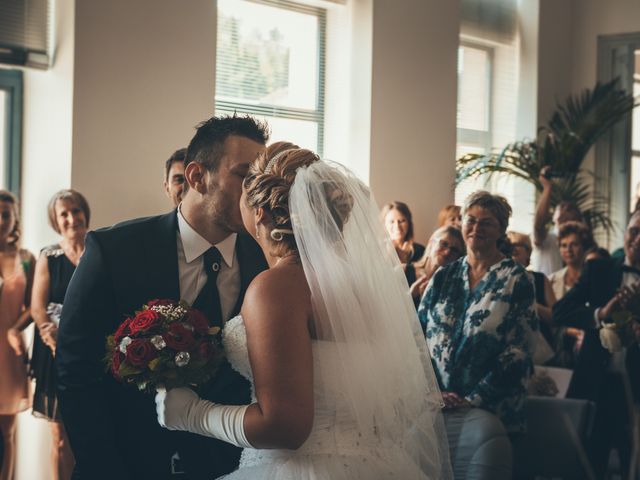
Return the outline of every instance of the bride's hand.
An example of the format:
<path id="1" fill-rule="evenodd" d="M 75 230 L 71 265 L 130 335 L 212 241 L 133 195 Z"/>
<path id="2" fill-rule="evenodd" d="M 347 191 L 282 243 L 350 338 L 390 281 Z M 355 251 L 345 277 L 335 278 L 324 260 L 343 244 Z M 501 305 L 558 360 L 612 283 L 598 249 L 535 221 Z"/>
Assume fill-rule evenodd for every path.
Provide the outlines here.
<path id="1" fill-rule="evenodd" d="M 170 430 L 174 430 L 189 431 L 189 413 L 193 405 L 200 401 L 199 396 L 192 390 L 188 388 L 176 388 L 168 390 L 159 388 L 155 397 L 157 416 L 160 425 Z"/>

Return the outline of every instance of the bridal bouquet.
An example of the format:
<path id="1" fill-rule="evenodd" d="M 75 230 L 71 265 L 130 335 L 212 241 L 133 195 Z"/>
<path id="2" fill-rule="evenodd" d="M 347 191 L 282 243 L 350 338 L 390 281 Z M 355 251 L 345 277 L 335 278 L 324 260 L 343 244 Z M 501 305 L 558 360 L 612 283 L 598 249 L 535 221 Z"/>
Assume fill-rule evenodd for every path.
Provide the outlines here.
<path id="1" fill-rule="evenodd" d="M 192 308 L 184 302 L 156 299 L 148 302 L 132 317 L 125 320 L 112 335 L 107 337 L 107 353 L 104 359 L 108 369 L 117 380 L 135 385 L 141 390 L 153 391 L 158 385 L 170 388 L 184 386 L 200 386 L 213 377 L 222 358 L 222 348 L 219 343 L 219 327 L 209 327 L 207 319 L 200 311 Z"/>
<path id="2" fill-rule="evenodd" d="M 600 330 L 600 339 L 602 346 L 612 353 L 620 351 L 624 347 L 631 345 L 636 339 L 634 331 L 634 323 L 639 320 L 638 316 L 627 310 L 612 313 L 613 322 L 604 324 Z"/>

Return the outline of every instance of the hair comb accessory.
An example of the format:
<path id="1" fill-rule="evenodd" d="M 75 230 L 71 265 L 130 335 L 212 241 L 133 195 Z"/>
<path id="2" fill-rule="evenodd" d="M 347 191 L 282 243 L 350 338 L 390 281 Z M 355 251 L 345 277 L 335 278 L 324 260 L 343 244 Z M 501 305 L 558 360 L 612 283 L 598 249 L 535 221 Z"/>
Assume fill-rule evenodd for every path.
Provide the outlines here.
<path id="1" fill-rule="evenodd" d="M 289 234 L 293 235 L 293 230 L 289 229 L 286 229 L 274 228 L 270 233 L 271 238 L 275 241 L 282 241 L 285 234 Z"/>
<path id="2" fill-rule="evenodd" d="M 288 152 L 292 151 L 297 149 L 288 149 L 279 153 L 272 158 L 268 163 L 264 171 L 264 174 L 271 174 L 271 170 L 272 170 L 275 163 L 278 159 Z"/>

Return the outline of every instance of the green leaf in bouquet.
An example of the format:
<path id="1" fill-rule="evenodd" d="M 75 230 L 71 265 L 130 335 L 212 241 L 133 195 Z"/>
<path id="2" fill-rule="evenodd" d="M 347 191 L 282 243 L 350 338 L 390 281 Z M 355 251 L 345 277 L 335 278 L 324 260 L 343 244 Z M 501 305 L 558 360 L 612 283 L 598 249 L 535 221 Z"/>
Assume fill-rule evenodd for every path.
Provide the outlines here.
<path id="1" fill-rule="evenodd" d="M 617 311 L 612 314 L 612 319 L 616 326 L 616 327 L 620 327 L 625 325 L 629 323 L 633 318 L 633 314 L 627 310 L 623 310 L 621 311 Z"/>
<path id="2" fill-rule="evenodd" d="M 123 378 L 129 376 L 136 375 L 142 373 L 142 370 L 138 368 L 134 367 L 130 365 L 125 362 L 122 362 L 117 373 Z"/>
<path id="3" fill-rule="evenodd" d="M 107 337 L 106 342 L 106 346 L 107 350 L 112 350 L 115 346 L 115 336 L 113 335 L 111 335 Z"/>
<path id="4" fill-rule="evenodd" d="M 160 357 L 156 357 L 148 363 L 148 366 L 150 370 L 155 371 L 158 367 L 160 365 L 161 359 Z"/>

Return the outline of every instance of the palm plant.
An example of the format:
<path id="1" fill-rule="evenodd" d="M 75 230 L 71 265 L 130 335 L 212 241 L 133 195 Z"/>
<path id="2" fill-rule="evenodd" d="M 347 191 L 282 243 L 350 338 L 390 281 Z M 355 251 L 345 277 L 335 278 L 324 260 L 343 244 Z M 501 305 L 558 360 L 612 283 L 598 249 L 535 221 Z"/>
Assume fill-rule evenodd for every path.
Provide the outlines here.
<path id="1" fill-rule="evenodd" d="M 548 124 L 539 128 L 537 139 L 530 141 L 518 141 L 509 144 L 500 151 L 484 155 L 478 154 L 467 154 L 456 161 L 456 184 L 467 178 L 504 173 L 521 178 L 535 186 L 538 191 L 543 190 L 539 180 L 540 170 L 547 165 L 557 178 L 551 200 L 552 208 L 562 201 L 571 201 L 577 205 L 592 228 L 602 227 L 609 232 L 613 225 L 607 211 L 608 200 L 594 195 L 590 185 L 593 174 L 581 167 L 586 155 L 597 140 L 637 105 L 633 97 L 618 86 L 618 78 L 606 83 L 597 83 L 593 90 L 585 89 L 581 94 L 569 96 L 563 105 L 558 105 Z"/>

